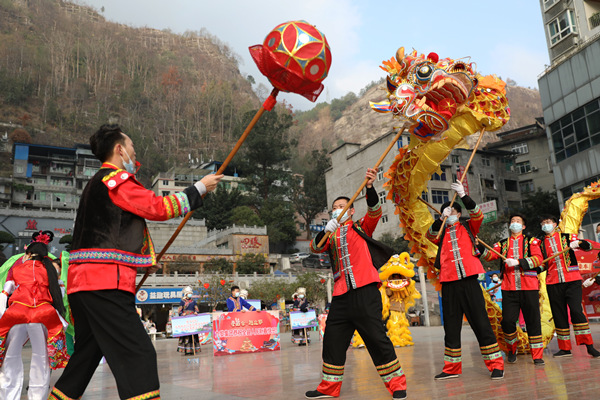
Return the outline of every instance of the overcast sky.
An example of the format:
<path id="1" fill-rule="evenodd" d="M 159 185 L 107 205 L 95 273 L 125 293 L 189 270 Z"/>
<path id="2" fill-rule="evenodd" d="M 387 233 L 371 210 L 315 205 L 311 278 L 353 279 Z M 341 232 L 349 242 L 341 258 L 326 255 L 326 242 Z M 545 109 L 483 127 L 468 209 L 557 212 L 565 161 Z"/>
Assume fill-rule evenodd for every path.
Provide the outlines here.
<path id="1" fill-rule="evenodd" d="M 470 56 L 482 74 L 496 74 L 504 79 L 508 77 L 525 87 L 537 87 L 537 77 L 549 62 L 539 1 L 507 0 L 501 2 L 485 0 L 464 0 L 460 2 L 444 0 L 414 1 L 305 0 L 300 2 L 287 0 L 214 1 L 200 0 L 76 0 L 81 4 L 89 5 L 99 10 L 104 7 L 103 15 L 110 21 L 123 23 L 136 27 L 167 28 L 177 33 L 204 28 L 230 46 L 242 59 L 241 72 L 272 87 L 261 74 L 249 56 L 248 46 L 262 43 L 267 34 L 278 24 L 286 21 L 302 19 L 316 26 L 326 35 L 332 52 L 332 65 L 328 77 L 324 80 L 325 89 L 317 101 L 329 101 L 352 91 L 357 93 L 367 84 L 384 76 L 384 72 L 378 68 L 382 61 L 392 57 L 400 45 L 426 54 L 433 51 L 443 57 L 458 58 Z M 287 94 L 282 97 L 297 109 L 306 110 L 314 105 L 299 95 Z"/>

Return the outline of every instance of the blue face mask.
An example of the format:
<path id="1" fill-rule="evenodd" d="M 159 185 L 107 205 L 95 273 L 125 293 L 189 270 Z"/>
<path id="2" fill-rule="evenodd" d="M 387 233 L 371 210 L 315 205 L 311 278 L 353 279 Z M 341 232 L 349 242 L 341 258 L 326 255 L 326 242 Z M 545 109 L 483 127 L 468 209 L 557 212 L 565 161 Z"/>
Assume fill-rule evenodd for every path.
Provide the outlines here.
<path id="1" fill-rule="evenodd" d="M 516 222 L 510 224 L 509 229 L 514 233 L 518 233 L 522 231 L 523 227 L 521 223 L 516 223 Z"/>
<path id="2" fill-rule="evenodd" d="M 240 296 L 240 293 L 239 292 L 235 292 L 234 294 L 233 292 L 233 296 L 236 298 Z"/>
<path id="3" fill-rule="evenodd" d="M 135 174 L 135 164 L 131 159 L 128 153 L 125 151 L 129 159 L 129 162 L 125 162 L 125 161 L 122 156 L 121 156 L 125 170 L 131 174 Z"/>
<path id="4" fill-rule="evenodd" d="M 459 217 L 456 215 L 451 215 L 447 218 L 447 222 L 450 226 L 451 225 L 455 223 L 459 220 Z"/>
<path id="5" fill-rule="evenodd" d="M 341 213 L 342 211 L 342 209 L 337 209 L 332 212 L 332 217 L 333 219 L 337 219 Z M 345 222 L 349 217 L 348 211 L 346 211 L 340 221 L 341 222 Z"/>
<path id="6" fill-rule="evenodd" d="M 548 234 L 552 232 L 554 229 L 554 224 L 543 224 L 542 226 L 542 230 L 546 233 Z"/>

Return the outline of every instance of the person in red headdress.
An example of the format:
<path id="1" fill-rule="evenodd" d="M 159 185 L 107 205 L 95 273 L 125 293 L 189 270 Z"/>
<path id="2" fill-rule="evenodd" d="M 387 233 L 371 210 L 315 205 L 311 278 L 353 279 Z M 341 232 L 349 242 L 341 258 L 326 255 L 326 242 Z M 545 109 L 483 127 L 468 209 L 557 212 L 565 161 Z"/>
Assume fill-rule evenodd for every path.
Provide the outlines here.
<path id="1" fill-rule="evenodd" d="M 46 399 L 49 389 L 51 369 L 65 368 L 68 358 L 64 329 L 67 324 L 61 317 L 66 314 L 56 271 L 48 255 L 47 244 L 50 240 L 50 236 L 44 233 L 39 233 L 35 242 L 27 247 L 22 264 L 14 265 L 10 270 L 0 298 L 0 398 L 7 400 L 15 400 L 20 399 L 24 377 L 21 350 L 24 344 L 29 340 L 32 348 L 32 356 L 28 392 L 28 399 Z"/>

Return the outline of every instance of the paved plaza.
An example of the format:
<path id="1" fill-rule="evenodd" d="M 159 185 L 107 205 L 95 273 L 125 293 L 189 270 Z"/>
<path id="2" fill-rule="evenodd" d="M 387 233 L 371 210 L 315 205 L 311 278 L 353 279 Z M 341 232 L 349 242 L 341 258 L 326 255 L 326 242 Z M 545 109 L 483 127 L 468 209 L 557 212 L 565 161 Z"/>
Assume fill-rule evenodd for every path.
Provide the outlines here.
<path id="1" fill-rule="evenodd" d="M 474 334 L 468 326 L 463 326 L 463 373 L 460 378 L 446 381 L 434 381 L 433 376 L 441 371 L 444 347 L 442 327 L 412 327 L 415 347 L 396 348 L 396 352 L 407 376 L 409 399 L 528 399 L 600 399 L 600 359 L 592 359 L 586 354 L 584 346 L 575 347 L 571 358 L 552 359 L 551 353 L 558 351 L 555 339 L 544 352 L 546 367 L 534 367 L 529 355 L 520 355 L 516 364 L 506 364 L 505 380 L 492 381 L 481 357 Z M 291 344 L 289 332 L 282 334 L 282 350 L 275 352 L 214 357 L 210 346 L 205 346 L 198 356 L 185 356 L 175 351 L 177 339 L 160 339 L 156 340 L 162 399 L 269 399 L 284 400 L 301 399 L 306 390 L 315 389 L 320 380 L 321 356 L 321 343 L 316 332 L 311 332 L 312 342 L 307 348 Z M 365 349 L 348 349 L 346 371 L 340 399 L 391 399 L 379 377 Z M 100 364 L 82 400 L 118 399 L 115 382 L 107 364 Z M 600 323 L 590 323 L 594 340 L 600 344 Z M 24 354 L 27 372 L 30 349 L 25 348 Z M 53 371 L 52 384 L 58 379 L 62 371 Z"/>

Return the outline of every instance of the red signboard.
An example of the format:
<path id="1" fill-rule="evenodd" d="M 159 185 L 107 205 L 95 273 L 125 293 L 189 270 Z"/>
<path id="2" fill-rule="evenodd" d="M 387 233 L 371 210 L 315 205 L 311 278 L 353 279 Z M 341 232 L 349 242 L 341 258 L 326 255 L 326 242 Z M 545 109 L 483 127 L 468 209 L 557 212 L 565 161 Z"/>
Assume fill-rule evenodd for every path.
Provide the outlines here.
<path id="1" fill-rule="evenodd" d="M 280 350 L 279 319 L 279 311 L 255 311 L 253 312 L 230 312 L 213 315 L 213 343 L 214 355 L 226 355 L 242 353 L 250 353 Z"/>
<path id="2" fill-rule="evenodd" d="M 593 276 L 600 271 L 600 262 L 597 257 L 599 252 L 598 250 L 587 251 L 576 250 L 575 252 L 578 266 L 584 281 Z M 600 286 L 594 283 L 589 288 L 583 287 L 583 304 L 584 310 L 588 317 L 600 317 Z M 600 243 L 590 241 L 593 249 L 600 249 Z"/>

